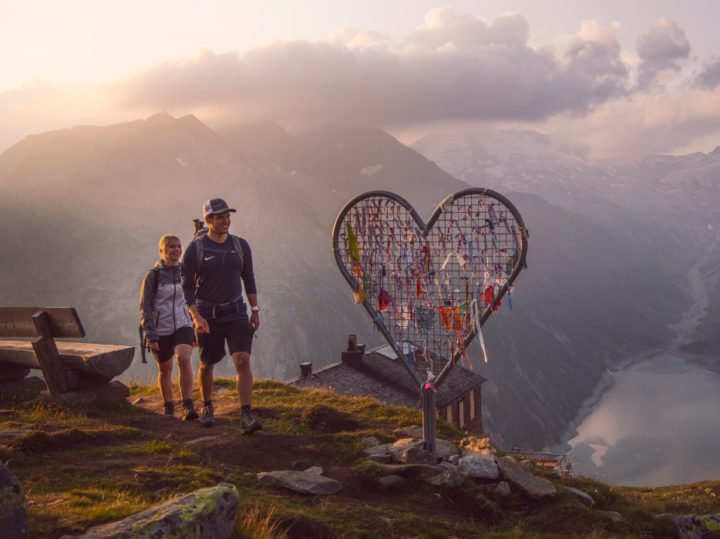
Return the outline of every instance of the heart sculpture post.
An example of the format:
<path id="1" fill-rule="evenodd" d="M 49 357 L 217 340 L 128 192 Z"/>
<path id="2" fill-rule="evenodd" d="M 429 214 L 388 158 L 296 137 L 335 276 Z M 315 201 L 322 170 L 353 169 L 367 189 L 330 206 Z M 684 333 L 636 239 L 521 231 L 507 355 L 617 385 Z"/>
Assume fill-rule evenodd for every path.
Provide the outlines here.
<path id="1" fill-rule="evenodd" d="M 518 211 L 508 199 L 488 189 L 472 188 L 452 194 L 439 204 L 426 224 L 406 200 L 395 194 L 383 191 L 366 192 L 350 200 L 339 213 L 333 228 L 333 251 L 340 270 L 352 289 L 356 302 L 361 303 L 418 386 L 422 396 L 424 446 L 435 458 L 435 414 L 434 393 L 458 361 L 468 361 L 467 348 L 476 335 L 480 337 L 483 350 L 481 327 L 505 300 L 511 308 L 511 286 L 524 266 L 528 244 L 528 232 Z"/>

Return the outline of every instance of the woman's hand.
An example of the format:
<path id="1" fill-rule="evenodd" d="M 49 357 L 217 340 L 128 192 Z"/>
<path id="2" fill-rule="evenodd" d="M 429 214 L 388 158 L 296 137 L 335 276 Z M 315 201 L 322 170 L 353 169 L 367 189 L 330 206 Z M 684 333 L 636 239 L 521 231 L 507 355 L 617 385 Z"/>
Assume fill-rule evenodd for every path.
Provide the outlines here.
<path id="1" fill-rule="evenodd" d="M 159 352 L 159 342 L 157 341 L 150 341 L 149 343 L 149 347 L 151 351 L 155 352 Z"/>
<path id="2" fill-rule="evenodd" d="M 257 311 L 253 311 L 250 318 L 250 322 L 254 330 L 258 329 L 260 325 L 260 321 L 259 314 Z"/>

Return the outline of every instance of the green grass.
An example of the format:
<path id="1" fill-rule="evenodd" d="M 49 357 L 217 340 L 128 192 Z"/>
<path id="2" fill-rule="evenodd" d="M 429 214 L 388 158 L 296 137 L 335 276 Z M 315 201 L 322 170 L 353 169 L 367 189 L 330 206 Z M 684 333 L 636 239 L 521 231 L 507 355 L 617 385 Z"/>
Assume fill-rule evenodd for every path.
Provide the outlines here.
<path id="1" fill-rule="evenodd" d="M 257 381 L 254 393 L 254 406 L 262 415 L 264 430 L 251 440 L 238 436 L 219 449 L 210 452 L 201 445 L 186 445 L 177 435 L 207 436 L 215 434 L 178 421 L 174 436 L 144 427 L 159 403 L 156 387 L 134 386 L 132 400 L 141 395 L 150 400 L 149 410 L 124 404 L 95 407 L 86 411 L 64 410 L 45 405 L 27 407 L 8 405 L 14 411 L 0 425 L 3 430 L 28 431 L 0 450 L 0 457 L 20 479 L 29 502 L 30 537 L 55 537 L 65 533 L 79 533 L 94 525 L 117 520 L 180 494 L 226 481 L 237 486 L 242 500 L 237 519 L 238 536 L 256 538 L 306 537 L 441 537 L 536 538 L 575 537 L 593 539 L 616 537 L 673 537 L 674 529 L 667 522 L 654 518 L 659 512 L 706 514 L 720 512 L 720 481 L 708 481 L 691 485 L 656 488 L 632 488 L 612 486 L 585 477 L 553 479 L 558 487 L 571 486 L 589 493 L 597 502 L 593 511 L 566 493 L 549 502 L 537 502 L 515 492 L 508 498 L 498 498 L 487 485 L 468 483 L 456 489 L 437 488 L 415 480 L 390 492 L 378 482 L 381 472 L 363 462 L 362 437 L 375 436 L 382 444 L 397 439 L 391 432 L 397 427 L 421 423 L 420 411 L 382 404 L 368 398 L 350 398 L 319 390 L 304 391 L 272 381 Z M 291 441 L 303 437 L 296 454 L 281 457 L 303 461 L 302 449 L 308 440 L 332 455 L 334 473 L 342 474 L 345 487 L 338 496 L 310 497 L 264 486 L 256 480 L 254 463 L 242 457 L 253 444 L 272 453 L 272 439 L 285 439 L 285 447 L 294 447 Z M 216 401 L 236 405 L 235 380 L 222 378 L 216 382 Z M 443 421 L 438 421 L 439 437 L 458 440 L 462 434 Z M 612 522 L 606 511 L 621 512 L 622 521 Z M 233 410 L 227 425 L 233 425 L 237 416 Z"/>

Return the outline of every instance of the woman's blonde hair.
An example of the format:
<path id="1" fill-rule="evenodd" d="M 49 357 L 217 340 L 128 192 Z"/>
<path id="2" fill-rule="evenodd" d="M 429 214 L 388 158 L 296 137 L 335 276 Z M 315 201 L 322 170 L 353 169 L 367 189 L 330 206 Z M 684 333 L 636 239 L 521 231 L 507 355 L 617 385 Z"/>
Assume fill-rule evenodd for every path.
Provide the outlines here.
<path id="1" fill-rule="evenodd" d="M 177 240 L 175 241 L 181 242 L 181 241 L 177 236 L 170 234 L 166 234 L 161 237 L 159 241 L 159 249 L 162 253 L 163 252 L 167 246 L 172 240 Z"/>

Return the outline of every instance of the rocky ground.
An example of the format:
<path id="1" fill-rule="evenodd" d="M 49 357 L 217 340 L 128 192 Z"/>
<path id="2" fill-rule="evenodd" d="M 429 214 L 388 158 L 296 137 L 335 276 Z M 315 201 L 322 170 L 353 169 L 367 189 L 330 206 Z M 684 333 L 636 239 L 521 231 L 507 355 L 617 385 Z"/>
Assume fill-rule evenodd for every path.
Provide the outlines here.
<path id="1" fill-rule="evenodd" d="M 240 412 L 232 381 L 220 381 L 216 388 L 216 426 L 209 428 L 161 415 L 162 406 L 154 388 L 134 387 L 128 403 L 96 407 L 91 410 L 61 410 L 29 403 L 4 403 L 0 419 L 0 457 L 22 484 L 28 516 L 29 537 L 56 537 L 81 534 L 99 525 L 117 521 L 196 491 L 223 484 L 238 491 L 236 537 L 680 537 L 677 524 L 656 515 L 709 515 L 720 513 L 720 482 L 711 482 L 664 489 L 634 489 L 610 486 L 589 479 L 553 476 L 498 451 L 485 439 L 469 438 L 442 422 L 438 426 L 440 464 L 430 462 L 418 439 L 419 412 L 405 408 L 387 406 L 365 398 L 347 398 L 321 391 L 301 391 L 270 380 L 256 383 L 255 410 L 264 430 L 243 437 L 239 427 Z M 697 533 L 697 522 L 685 519 L 680 523 Z"/>

